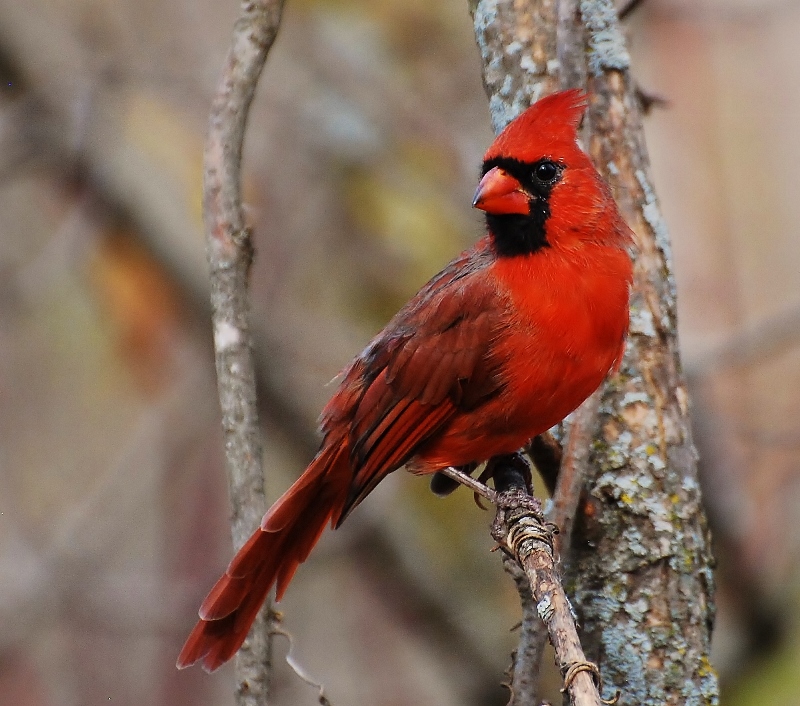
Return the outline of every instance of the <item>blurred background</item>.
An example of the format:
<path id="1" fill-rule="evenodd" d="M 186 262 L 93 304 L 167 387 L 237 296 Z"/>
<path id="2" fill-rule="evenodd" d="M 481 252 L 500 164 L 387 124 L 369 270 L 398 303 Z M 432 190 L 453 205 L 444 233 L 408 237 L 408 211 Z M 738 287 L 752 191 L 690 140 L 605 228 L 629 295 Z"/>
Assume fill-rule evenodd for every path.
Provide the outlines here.
<path id="1" fill-rule="evenodd" d="M 238 7 L 234 0 L 0 0 L 0 702 L 25 706 L 232 704 L 232 669 L 175 671 L 174 661 L 203 597 L 231 555 L 212 353 L 200 204 L 202 147 L 208 108 Z M 718 557 L 718 614 L 713 656 L 730 706 L 800 704 L 800 199 L 797 194 L 800 158 L 800 3 L 790 0 L 648 0 L 627 24 L 637 80 L 643 89 L 669 100 L 646 120 L 655 180 L 673 239 L 684 365 L 691 387 L 703 484 Z M 288 0 L 282 29 L 264 72 L 248 132 L 245 186 L 248 215 L 256 235 L 253 295 L 269 496 L 275 499 L 314 454 L 316 417 L 330 392 L 329 381 L 418 287 L 481 232 L 481 217 L 469 208 L 482 153 L 492 137 L 467 5 L 463 0 Z M 281 604 L 298 660 L 337 704 L 504 704 L 501 677 L 514 644 L 519 604 L 486 532 L 490 519 L 463 490 L 445 501 L 429 495 L 426 481 L 396 474 L 338 532 L 327 534 Z M 281 662 L 276 675 L 276 704 L 314 704 L 317 694 Z"/>

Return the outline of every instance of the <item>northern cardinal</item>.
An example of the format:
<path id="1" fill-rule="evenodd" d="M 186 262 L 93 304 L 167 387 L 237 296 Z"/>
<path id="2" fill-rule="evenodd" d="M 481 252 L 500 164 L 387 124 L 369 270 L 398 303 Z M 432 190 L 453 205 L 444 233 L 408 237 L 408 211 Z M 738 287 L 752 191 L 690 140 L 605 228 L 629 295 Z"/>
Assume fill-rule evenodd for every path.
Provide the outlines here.
<path id="1" fill-rule="evenodd" d="M 628 252 L 632 239 L 607 187 L 577 143 L 577 127 L 586 106 L 584 93 L 572 89 L 542 98 L 507 126 L 487 151 L 473 205 L 486 213 L 487 234 L 433 277 L 345 370 L 337 390 L 321 414 L 322 447 L 300 478 L 276 501 L 199 608 L 200 619 L 186 641 L 176 664 L 182 668 L 200 661 L 207 671 L 214 670 L 235 655 L 273 584 L 279 601 L 299 564 L 305 560 L 328 523 L 337 528 L 383 478 L 403 465 L 416 474 L 432 474 L 448 466 L 471 467 L 496 455 L 512 453 L 568 415 L 596 389 L 622 358 L 627 330 L 632 265 Z"/>

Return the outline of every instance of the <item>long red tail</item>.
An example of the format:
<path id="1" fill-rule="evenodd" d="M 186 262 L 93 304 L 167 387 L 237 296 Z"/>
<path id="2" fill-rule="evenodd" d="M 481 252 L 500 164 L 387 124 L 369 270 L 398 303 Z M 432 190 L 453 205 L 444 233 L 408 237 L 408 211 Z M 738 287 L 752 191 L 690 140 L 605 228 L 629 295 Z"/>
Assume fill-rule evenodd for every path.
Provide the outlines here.
<path id="1" fill-rule="evenodd" d="M 335 523 L 339 518 L 348 494 L 350 474 L 348 444 L 341 443 L 323 448 L 302 475 L 268 511 L 259 527 L 237 553 L 223 575 L 212 589 L 199 609 L 200 619 L 185 642 L 177 661 L 177 668 L 184 668 L 200 661 L 206 671 L 212 672 L 231 658 L 241 646 L 257 614 L 273 585 L 277 584 L 277 600 L 281 598 L 299 564 L 306 560 L 328 522 Z"/>

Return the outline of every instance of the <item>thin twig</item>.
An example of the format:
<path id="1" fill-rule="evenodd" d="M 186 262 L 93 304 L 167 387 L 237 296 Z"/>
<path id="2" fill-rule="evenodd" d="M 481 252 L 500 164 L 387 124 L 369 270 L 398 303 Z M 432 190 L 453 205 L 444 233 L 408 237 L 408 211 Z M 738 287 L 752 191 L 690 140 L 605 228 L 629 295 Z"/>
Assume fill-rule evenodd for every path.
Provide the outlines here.
<path id="1" fill-rule="evenodd" d="M 643 4 L 644 0 L 628 0 L 623 6 L 619 8 L 618 13 L 618 18 L 621 22 L 625 20 L 631 15 Z"/>
<path id="2" fill-rule="evenodd" d="M 299 679 L 318 690 L 318 695 L 317 702 L 322 706 L 333 706 L 327 697 L 324 686 L 322 683 L 316 681 L 297 660 L 294 656 L 294 639 L 291 633 L 281 626 L 282 616 L 279 612 L 272 611 L 271 616 L 272 625 L 271 634 L 274 636 L 281 636 L 287 639 L 288 645 L 288 649 L 285 658 L 286 662 Z"/>
<path id="3" fill-rule="evenodd" d="M 212 107 L 204 160 L 204 213 L 210 276 L 213 332 L 232 515 L 232 532 L 235 547 L 240 547 L 258 523 L 266 508 L 262 459 L 261 433 L 256 400 L 256 385 L 249 320 L 248 276 L 253 254 L 249 231 L 245 226 L 241 202 L 241 158 L 248 113 L 260 74 L 279 29 L 283 0 L 264 0 L 252 2 L 245 0 L 235 25 L 230 49 Z M 255 706 L 267 703 L 271 668 L 271 642 L 267 611 L 263 610 L 238 654 L 236 664 L 238 706 Z"/>
<path id="4" fill-rule="evenodd" d="M 461 484 L 471 489 L 475 493 L 486 499 L 493 504 L 497 504 L 497 493 L 493 490 L 464 472 L 452 467 L 446 467 L 439 472 L 451 478 Z"/>
<path id="5" fill-rule="evenodd" d="M 547 627 L 551 642 L 555 650 L 557 663 L 564 678 L 564 691 L 568 691 L 573 706 L 599 706 L 603 703 L 596 683 L 599 673 L 596 666 L 587 660 L 580 644 L 571 607 L 562 586 L 556 564 L 553 533 L 555 528 L 544 523 L 539 501 L 528 493 L 524 480 L 526 463 L 522 456 L 517 454 L 494 459 L 493 475 L 500 503 L 492 530 L 493 537 L 514 556 L 526 574 L 539 618 Z M 517 678 L 517 684 L 523 683 L 523 678 Z"/>

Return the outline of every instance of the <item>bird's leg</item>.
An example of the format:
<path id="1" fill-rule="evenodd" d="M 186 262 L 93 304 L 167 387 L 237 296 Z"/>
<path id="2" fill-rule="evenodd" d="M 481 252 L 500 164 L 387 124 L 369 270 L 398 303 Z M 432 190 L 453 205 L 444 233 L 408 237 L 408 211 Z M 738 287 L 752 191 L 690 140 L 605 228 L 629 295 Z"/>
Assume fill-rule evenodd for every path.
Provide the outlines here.
<path id="1" fill-rule="evenodd" d="M 497 504 L 497 493 L 459 468 L 452 467 L 448 467 L 436 472 L 442 474 L 473 490 L 474 493 L 486 499 L 493 504 Z"/>
<path id="2" fill-rule="evenodd" d="M 531 494 L 531 472 L 529 464 L 520 453 L 515 453 L 492 458 L 487 465 L 487 469 L 493 478 L 496 491 L 496 499 L 497 513 L 492 525 L 492 536 L 500 542 L 505 536 L 505 529 L 509 515 L 529 512 L 539 522 L 543 524 L 544 520 L 541 502 Z"/>
<path id="3" fill-rule="evenodd" d="M 510 491 L 520 491 L 528 497 L 532 497 L 532 475 L 530 465 L 521 452 L 497 456 L 490 459 L 484 472 L 480 477 L 493 478 L 495 490 L 500 494 Z"/>
<path id="4" fill-rule="evenodd" d="M 459 467 L 447 467 L 436 472 L 431 480 L 431 490 L 438 494 L 450 494 L 459 483 L 473 490 L 478 505 L 483 508 L 477 498 L 482 497 L 502 509 L 510 509 L 514 507 L 525 507 L 541 515 L 541 506 L 538 500 L 532 496 L 532 477 L 530 467 L 521 454 L 516 453 L 491 458 L 477 480 L 470 475 L 478 465 L 474 463 Z M 489 478 L 493 478 L 496 490 L 492 489 L 485 484 Z"/>

